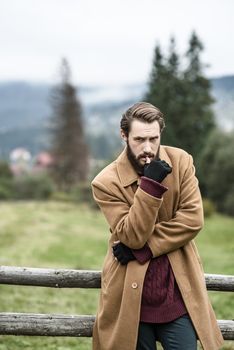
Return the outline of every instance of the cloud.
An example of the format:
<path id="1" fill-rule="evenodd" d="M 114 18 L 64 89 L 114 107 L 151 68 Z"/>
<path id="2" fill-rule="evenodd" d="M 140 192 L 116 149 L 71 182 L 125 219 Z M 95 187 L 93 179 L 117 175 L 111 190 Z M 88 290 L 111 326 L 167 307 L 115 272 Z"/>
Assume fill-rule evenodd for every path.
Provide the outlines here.
<path id="1" fill-rule="evenodd" d="M 1 64 L 0 75 L 3 79 L 50 80 L 55 73 L 61 56 L 66 56 L 71 64 L 74 78 L 77 82 L 88 83 L 103 83 L 146 80 L 151 66 L 154 47 L 157 41 L 166 50 L 171 35 L 176 36 L 177 46 L 180 53 L 185 50 L 191 31 L 195 29 L 205 46 L 204 60 L 211 65 L 208 75 L 217 75 L 233 73 L 234 50 L 228 38 L 232 37 L 233 31 L 232 16 L 234 12 L 234 2 L 230 0 L 224 0 L 220 2 L 196 0 L 166 0 L 162 1 L 150 0 L 89 0 L 23 0 L 19 1 L 11 0 L 1 0 L 0 25 Z"/>

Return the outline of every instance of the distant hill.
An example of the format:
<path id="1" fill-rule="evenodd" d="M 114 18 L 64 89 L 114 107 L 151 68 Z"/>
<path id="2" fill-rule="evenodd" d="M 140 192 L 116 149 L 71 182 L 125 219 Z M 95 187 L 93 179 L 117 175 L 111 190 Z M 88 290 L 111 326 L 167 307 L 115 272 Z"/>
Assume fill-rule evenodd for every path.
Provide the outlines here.
<path id="1" fill-rule="evenodd" d="M 211 79 L 212 85 L 214 90 L 225 91 L 228 93 L 232 90 L 233 92 L 234 90 L 234 75 L 230 75 L 232 76 L 225 76 L 217 78 L 215 78 Z"/>
<path id="2" fill-rule="evenodd" d="M 6 157 L 13 148 L 20 147 L 26 147 L 34 154 L 48 147 L 48 127 L 49 117 L 51 113 L 49 102 L 51 85 L 47 84 L 34 84 L 26 82 L 6 82 L 0 84 L 0 156 Z M 78 95 L 83 107 L 85 124 L 87 133 L 91 139 L 91 144 L 92 152 L 95 157 L 99 157 L 101 151 L 97 154 L 97 148 L 94 143 L 98 140 L 102 143 L 110 142 L 110 133 L 114 136 L 111 138 L 113 149 L 120 143 L 119 138 L 119 120 L 122 113 L 126 108 L 135 102 L 141 100 L 147 86 L 143 83 L 138 84 L 113 87 L 107 86 L 83 86 L 78 88 Z M 234 129 L 234 75 L 211 79 L 212 89 L 212 93 L 216 101 L 213 107 L 218 125 L 227 130 Z"/>
<path id="3" fill-rule="evenodd" d="M 214 105 L 214 110 L 216 118 L 217 124 L 222 128 L 226 130 L 234 130 L 234 76 L 224 76 L 226 77 L 216 78 L 211 80 L 212 86 L 212 93 L 216 101 Z"/>

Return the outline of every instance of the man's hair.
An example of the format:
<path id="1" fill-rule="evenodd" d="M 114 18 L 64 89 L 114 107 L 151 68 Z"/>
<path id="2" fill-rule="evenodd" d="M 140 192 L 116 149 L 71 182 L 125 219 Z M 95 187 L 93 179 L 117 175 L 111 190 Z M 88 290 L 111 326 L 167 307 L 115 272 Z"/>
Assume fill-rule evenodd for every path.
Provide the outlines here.
<path id="1" fill-rule="evenodd" d="M 147 123 L 151 123 L 155 121 L 158 121 L 160 127 L 160 131 L 161 133 L 165 126 L 164 117 L 163 113 L 158 109 L 158 108 L 151 104 L 146 102 L 138 102 L 126 110 L 126 111 L 122 116 L 120 123 L 120 127 L 123 131 L 126 136 L 128 136 L 130 131 L 131 124 L 133 120 L 138 120 Z"/>

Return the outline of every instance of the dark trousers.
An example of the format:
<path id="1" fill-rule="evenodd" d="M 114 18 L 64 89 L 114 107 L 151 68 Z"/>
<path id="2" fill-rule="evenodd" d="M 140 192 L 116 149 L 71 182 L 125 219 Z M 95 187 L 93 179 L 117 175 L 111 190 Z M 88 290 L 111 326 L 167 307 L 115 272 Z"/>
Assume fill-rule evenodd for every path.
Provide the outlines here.
<path id="1" fill-rule="evenodd" d="M 137 346 L 136 350 L 157 350 L 156 341 L 161 343 L 164 350 L 197 350 L 197 336 L 191 321 L 188 315 L 185 315 L 173 321 L 168 323 L 159 324 L 140 322 L 138 336 Z"/>

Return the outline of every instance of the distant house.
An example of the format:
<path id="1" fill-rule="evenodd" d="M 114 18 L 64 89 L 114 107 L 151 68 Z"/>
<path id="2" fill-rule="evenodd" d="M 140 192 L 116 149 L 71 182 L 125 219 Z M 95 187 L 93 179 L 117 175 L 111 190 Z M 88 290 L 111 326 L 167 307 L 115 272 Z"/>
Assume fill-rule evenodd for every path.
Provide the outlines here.
<path id="1" fill-rule="evenodd" d="M 28 173 L 31 171 L 32 161 L 32 157 L 30 152 L 25 148 L 14 148 L 10 153 L 10 167 L 14 175 L 17 176 L 23 175 Z"/>
<path id="2" fill-rule="evenodd" d="M 53 158 L 50 153 L 46 152 L 40 152 L 36 157 L 34 161 L 33 170 L 32 168 L 33 173 L 38 173 L 45 172 L 50 168 L 53 163 Z"/>

